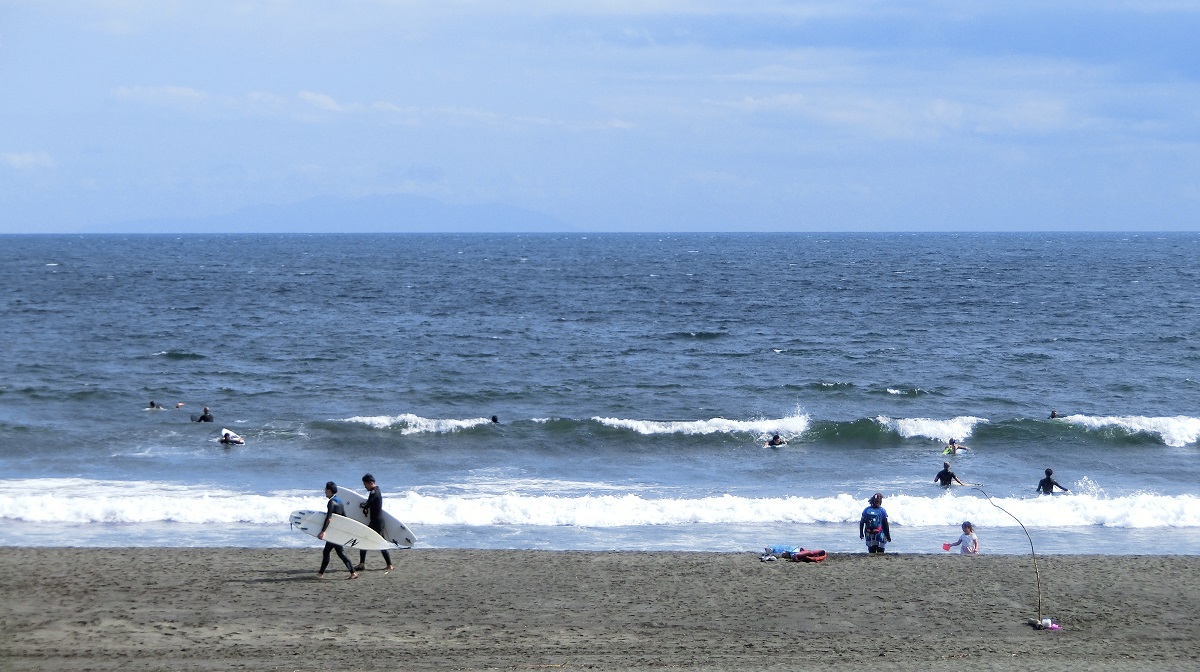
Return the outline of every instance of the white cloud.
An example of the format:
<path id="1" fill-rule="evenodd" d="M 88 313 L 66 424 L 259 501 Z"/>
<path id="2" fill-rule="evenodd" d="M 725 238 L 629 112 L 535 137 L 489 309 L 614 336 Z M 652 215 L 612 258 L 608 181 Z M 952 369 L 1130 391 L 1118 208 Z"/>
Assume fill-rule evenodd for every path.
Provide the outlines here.
<path id="1" fill-rule="evenodd" d="M 50 168 L 55 164 L 49 154 L 44 152 L 5 153 L 0 156 L 6 164 L 15 169 L 20 170 L 31 170 L 41 168 Z"/>
<path id="2" fill-rule="evenodd" d="M 297 95 L 301 100 L 310 105 L 324 111 L 341 112 L 350 110 L 351 107 L 344 106 L 336 101 L 333 97 L 328 95 L 309 91 L 302 91 Z"/>

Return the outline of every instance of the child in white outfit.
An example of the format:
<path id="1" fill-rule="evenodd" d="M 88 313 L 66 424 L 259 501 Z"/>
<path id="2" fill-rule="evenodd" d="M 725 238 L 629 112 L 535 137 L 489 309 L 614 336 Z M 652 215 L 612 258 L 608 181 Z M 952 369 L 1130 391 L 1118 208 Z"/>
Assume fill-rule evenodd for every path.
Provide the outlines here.
<path id="1" fill-rule="evenodd" d="M 960 546 L 960 554 L 978 554 L 978 539 L 973 530 L 973 525 L 970 521 L 962 522 L 962 527 L 963 533 L 958 540 L 947 546 Z"/>

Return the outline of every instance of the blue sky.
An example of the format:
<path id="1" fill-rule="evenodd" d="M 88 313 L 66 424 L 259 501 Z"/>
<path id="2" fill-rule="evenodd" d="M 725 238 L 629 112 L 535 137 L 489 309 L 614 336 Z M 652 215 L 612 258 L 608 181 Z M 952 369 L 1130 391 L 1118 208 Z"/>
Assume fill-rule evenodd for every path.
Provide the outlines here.
<path id="1" fill-rule="evenodd" d="M 187 219 L 300 202 L 406 194 L 456 206 L 503 206 L 550 217 L 575 231 L 889 231 L 1200 230 L 1200 2 L 676 2 L 272 1 L 149 2 L 0 0 L 0 233 L 120 231 L 131 221 L 157 220 L 185 232 Z"/>

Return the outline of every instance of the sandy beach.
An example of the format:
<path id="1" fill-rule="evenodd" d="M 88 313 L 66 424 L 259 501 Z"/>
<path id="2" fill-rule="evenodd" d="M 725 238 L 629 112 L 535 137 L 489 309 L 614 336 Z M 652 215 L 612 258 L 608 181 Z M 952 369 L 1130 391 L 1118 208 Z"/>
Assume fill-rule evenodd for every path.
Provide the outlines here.
<path id="1" fill-rule="evenodd" d="M 317 579 L 320 550 L 1 548 L 0 670 L 166 670 L 683 669 L 750 670 L 890 669 L 1191 670 L 1200 662 L 1200 556 L 1049 556 L 1040 558 L 1044 613 L 1063 625 L 1060 631 L 1037 631 L 1025 623 L 1038 610 L 1035 578 L 1029 556 L 835 555 L 823 564 L 760 561 L 754 554 L 421 550 L 397 552 L 397 570 L 385 574 L 380 556 L 373 552 L 360 579 L 349 581 L 342 566 Z"/>

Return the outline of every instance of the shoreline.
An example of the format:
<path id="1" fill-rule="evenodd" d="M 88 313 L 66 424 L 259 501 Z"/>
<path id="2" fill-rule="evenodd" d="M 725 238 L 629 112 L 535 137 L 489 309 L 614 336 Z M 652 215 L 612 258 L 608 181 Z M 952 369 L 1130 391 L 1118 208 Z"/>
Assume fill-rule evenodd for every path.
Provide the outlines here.
<path id="1" fill-rule="evenodd" d="M 415 528 L 419 536 L 417 550 L 498 550 L 756 553 L 765 545 L 793 543 L 827 550 L 832 553 L 857 553 L 863 550 L 854 524 L 743 524 L 739 525 L 695 523 L 675 526 L 657 525 L 640 528 L 615 528 L 568 526 L 487 525 L 479 526 L 423 524 Z M 316 543 L 312 538 L 289 528 L 286 522 L 276 525 L 227 525 L 171 523 L 64 524 L 11 520 L 0 530 L 0 547 L 60 548 L 69 546 L 106 549 L 118 545 L 183 550 L 200 548 L 303 549 Z M 1055 555 L 1092 556 L 1173 555 L 1200 555 L 1200 534 L 1188 534 L 1193 528 L 1114 528 L 1090 527 L 1035 528 L 1030 530 L 1039 557 Z M 960 532 L 958 525 L 894 526 L 895 539 L 888 550 L 903 554 L 920 553 L 940 554 L 941 543 L 955 540 Z M 980 527 L 981 550 L 987 555 L 1029 556 L 1030 545 L 1020 527 Z"/>
<path id="2" fill-rule="evenodd" d="M 1037 612 L 1037 587 L 1030 558 L 1016 555 L 961 557 L 956 555 L 836 553 L 823 563 L 761 562 L 750 553 L 416 549 L 393 551 L 396 572 L 384 573 L 381 555 L 371 551 L 362 578 L 349 582 L 335 555 L 325 579 L 315 578 L 321 549 L 183 548 L 0 548 L 0 622 L 8 636 L 0 646 L 0 669 L 328 670 L 596 668 L 626 670 L 670 668 L 718 670 L 773 669 L 958 669 L 983 664 L 989 669 L 1193 669 L 1200 657 L 1200 556 L 1040 556 L 1043 613 L 1063 625 L 1061 632 L 1036 631 L 1025 622 Z"/>

